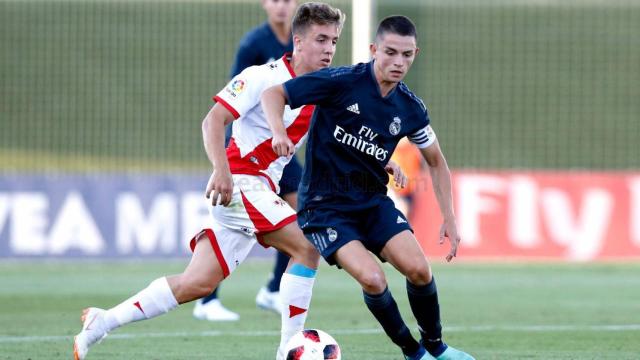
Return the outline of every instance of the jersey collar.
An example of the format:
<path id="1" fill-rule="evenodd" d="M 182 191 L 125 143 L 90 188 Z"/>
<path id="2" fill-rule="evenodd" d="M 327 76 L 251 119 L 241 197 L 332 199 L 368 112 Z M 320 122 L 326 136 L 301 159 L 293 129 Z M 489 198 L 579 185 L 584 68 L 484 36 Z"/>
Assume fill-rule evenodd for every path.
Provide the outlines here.
<path id="1" fill-rule="evenodd" d="M 290 63 L 290 59 L 292 56 L 292 54 L 290 53 L 285 53 L 282 58 L 282 59 L 292 78 L 295 78 L 296 76 L 296 75 Z"/>
<path id="2" fill-rule="evenodd" d="M 370 77 L 375 86 L 378 95 L 383 99 L 390 99 L 395 93 L 398 86 L 397 84 L 391 90 L 387 95 L 386 98 L 382 96 L 380 88 L 375 75 L 374 64 L 375 60 L 371 60 L 368 64 Z"/>

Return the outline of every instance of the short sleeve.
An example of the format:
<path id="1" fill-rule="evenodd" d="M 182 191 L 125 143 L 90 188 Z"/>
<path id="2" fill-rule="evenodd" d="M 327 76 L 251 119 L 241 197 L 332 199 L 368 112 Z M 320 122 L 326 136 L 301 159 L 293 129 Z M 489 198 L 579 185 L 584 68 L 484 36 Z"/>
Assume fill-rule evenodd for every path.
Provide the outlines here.
<path id="1" fill-rule="evenodd" d="M 252 66 L 244 70 L 233 78 L 213 99 L 225 107 L 233 114 L 236 119 L 245 114 L 254 107 L 260 103 L 260 96 L 266 85 L 266 81 L 260 75 L 260 66 Z"/>
<path id="2" fill-rule="evenodd" d="M 288 105 L 293 109 L 298 108 L 304 105 L 321 105 L 331 103 L 331 100 L 339 94 L 341 86 L 340 85 L 341 81 L 334 73 L 334 69 L 326 68 L 291 79 L 283 84 L 288 101 Z"/>

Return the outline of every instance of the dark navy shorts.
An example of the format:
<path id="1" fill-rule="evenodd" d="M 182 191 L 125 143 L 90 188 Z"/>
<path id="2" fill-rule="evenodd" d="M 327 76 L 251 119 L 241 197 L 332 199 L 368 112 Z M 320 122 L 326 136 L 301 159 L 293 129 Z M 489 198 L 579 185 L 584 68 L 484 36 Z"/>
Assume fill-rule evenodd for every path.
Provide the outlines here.
<path id="1" fill-rule="evenodd" d="M 279 182 L 280 192 L 277 194 L 281 197 L 287 194 L 292 193 L 296 193 L 302 177 L 302 167 L 296 156 L 293 156 L 289 163 L 284 167 L 282 177 Z"/>
<path id="2" fill-rule="evenodd" d="M 405 230 L 413 231 L 404 215 L 397 209 L 390 198 L 384 197 L 382 201 L 376 206 L 360 210 L 341 211 L 337 208 L 322 208 L 298 211 L 298 222 L 306 237 L 316 248 L 329 265 L 336 265 L 334 255 L 337 250 L 349 242 L 355 240 L 361 241 L 365 248 L 380 258 L 380 253 L 386 244 L 392 237 Z"/>

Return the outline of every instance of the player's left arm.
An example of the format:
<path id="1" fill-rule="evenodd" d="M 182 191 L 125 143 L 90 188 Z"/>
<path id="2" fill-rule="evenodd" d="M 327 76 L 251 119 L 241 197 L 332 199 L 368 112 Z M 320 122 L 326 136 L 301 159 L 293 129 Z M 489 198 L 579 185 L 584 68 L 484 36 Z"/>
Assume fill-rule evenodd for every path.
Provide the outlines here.
<path id="1" fill-rule="evenodd" d="M 439 240 L 441 245 L 444 241 L 446 236 L 451 244 L 451 249 L 445 260 L 449 262 L 456 256 L 458 245 L 461 239 L 458 232 L 453 205 L 451 174 L 445 157 L 434 134 L 434 138 L 431 144 L 426 147 L 420 148 L 422 155 L 427 162 L 431 177 L 434 191 L 444 221 L 441 227 Z"/>

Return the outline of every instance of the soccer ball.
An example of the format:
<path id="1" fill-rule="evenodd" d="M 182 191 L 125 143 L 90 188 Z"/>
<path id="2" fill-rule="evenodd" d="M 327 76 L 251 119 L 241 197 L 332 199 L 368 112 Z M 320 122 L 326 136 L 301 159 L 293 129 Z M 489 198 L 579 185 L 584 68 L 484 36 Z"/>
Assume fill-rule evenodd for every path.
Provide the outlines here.
<path id="1" fill-rule="evenodd" d="M 328 334 L 320 330 L 314 329 L 305 329 L 294 335 L 288 342 L 286 346 L 286 360 L 341 360 L 341 355 L 340 348 L 335 339 Z"/>

